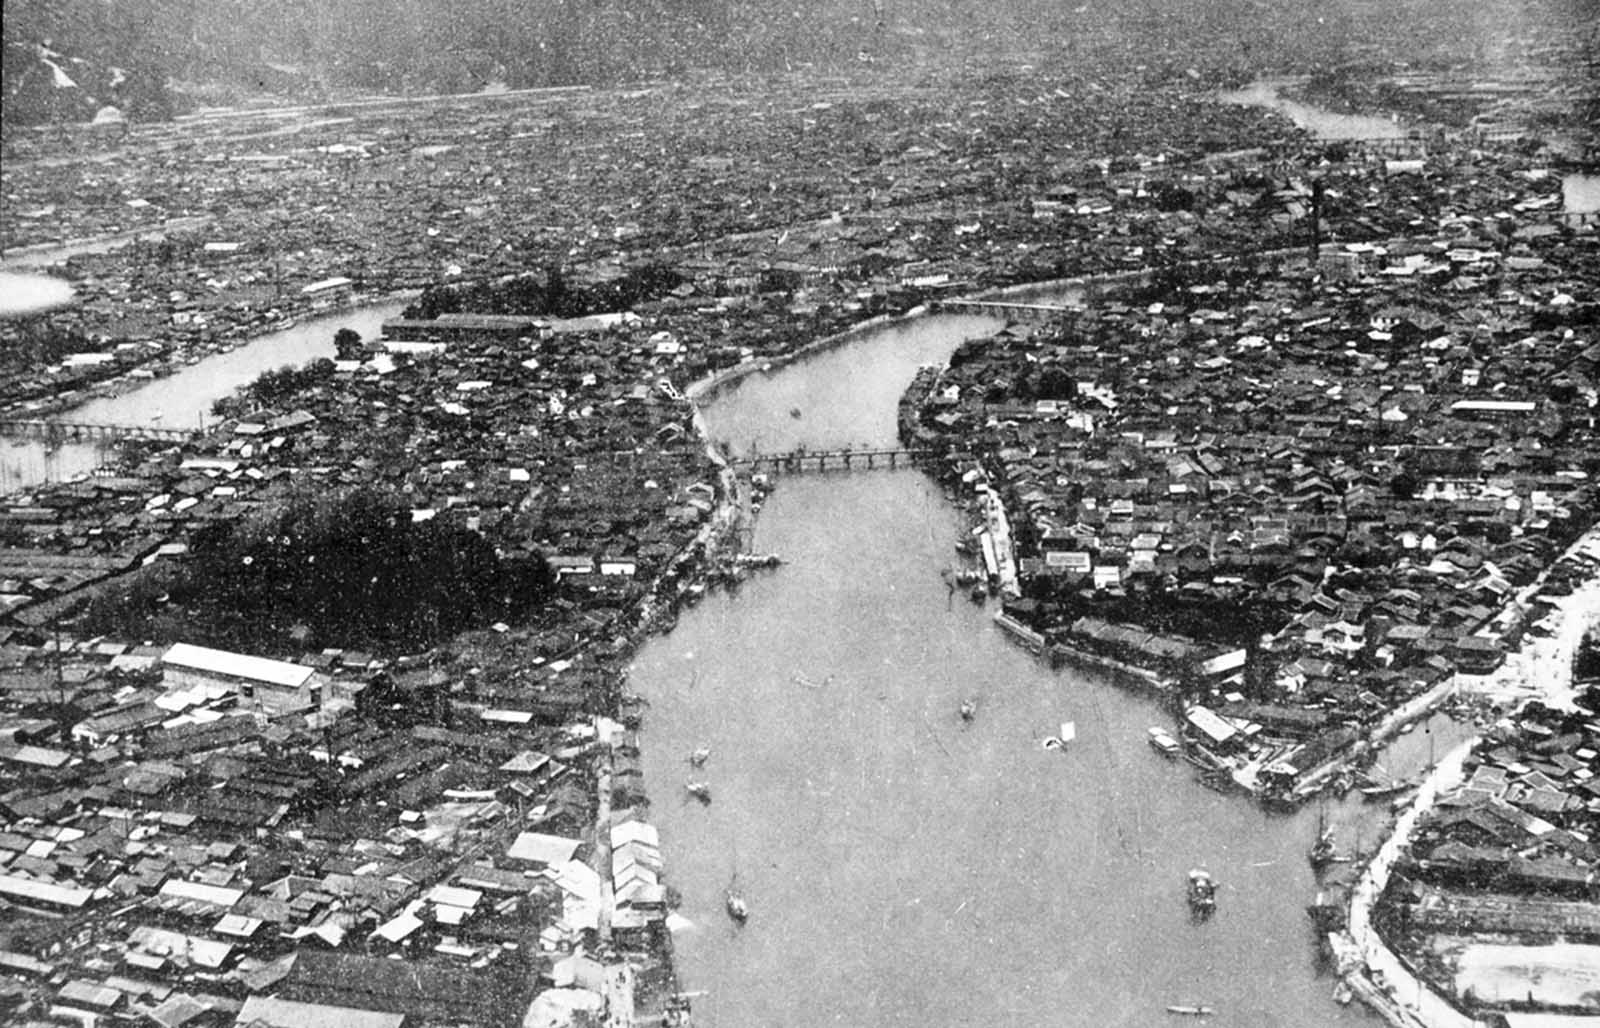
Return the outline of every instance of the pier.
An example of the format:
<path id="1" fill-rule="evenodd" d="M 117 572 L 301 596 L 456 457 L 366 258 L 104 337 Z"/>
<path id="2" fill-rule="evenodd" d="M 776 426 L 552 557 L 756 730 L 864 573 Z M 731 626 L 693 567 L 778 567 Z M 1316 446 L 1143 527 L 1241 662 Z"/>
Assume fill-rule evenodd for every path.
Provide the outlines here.
<path id="1" fill-rule="evenodd" d="M 836 470 L 892 469 L 911 462 L 916 457 L 936 454 L 940 451 L 902 448 L 842 449 L 814 451 L 798 448 L 790 451 L 778 453 L 750 453 L 729 458 L 729 464 L 735 471 L 746 474 L 820 472 Z"/>
<path id="2" fill-rule="evenodd" d="M 141 425 L 94 424 L 56 421 L 44 419 L 0 419 L 0 436 L 31 439 L 42 439 L 50 442 L 77 441 L 133 441 L 186 442 L 198 434 L 198 430 Z"/>

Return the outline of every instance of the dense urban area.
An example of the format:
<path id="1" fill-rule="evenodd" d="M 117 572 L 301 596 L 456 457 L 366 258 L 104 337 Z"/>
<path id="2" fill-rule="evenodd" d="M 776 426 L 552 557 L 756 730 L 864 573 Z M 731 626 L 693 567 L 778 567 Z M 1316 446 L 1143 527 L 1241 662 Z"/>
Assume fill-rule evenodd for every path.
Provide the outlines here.
<path id="1" fill-rule="evenodd" d="M 1011 9 L 962 47 L 948 19 L 868 6 L 867 42 L 839 18 L 799 35 L 713 5 L 517 22 L 551 58 L 517 63 L 484 32 L 502 6 L 469 4 L 450 29 L 465 58 L 410 61 L 436 21 L 412 21 L 410 50 L 377 32 L 376 14 L 407 5 L 341 2 L 291 36 L 251 5 L 218 5 L 177 50 L 152 43 L 186 9 L 168 3 L 136 30 L 103 13 L 48 36 L 52 4 L 7 2 L 0 335 L 0 996 L 0 1020 L 21 1025 L 689 1025 L 697 993 L 673 959 L 682 901 L 654 811 L 686 787 L 642 776 L 647 703 L 628 678 L 638 648 L 716 590 L 740 591 L 783 557 L 750 551 L 751 518 L 792 476 L 914 464 L 964 512 L 949 580 L 1045 668 L 1072 668 L 1157 700 L 1166 717 L 1150 744 L 1233 801 L 1284 810 L 1359 791 L 1394 817 L 1364 848 L 1317 838 L 1306 935 L 1331 969 L 1328 990 L 1393 1025 L 1550 1028 L 1600 1019 L 1600 202 L 1570 199 L 1596 173 L 1600 16 L 1580 2 L 1435 3 L 1380 17 L 1361 4 L 1198 4 L 1052 12 L 1037 39 Z M 720 392 L 937 310 L 1004 318 L 904 384 L 896 444 L 747 454 L 710 437 L 702 414 Z M 322 357 L 263 373 L 187 422 L 89 423 L 85 404 L 145 389 L 298 323 L 392 303 L 377 332 L 327 331 Z M 1472 729 L 1414 777 L 1387 776 L 1384 747 L 1439 710 Z M 1283 113 L 1297 103 L 1374 119 L 1382 134 L 1326 139 Z M 670 14 L 669 47 L 631 42 L 583 77 L 610 32 Z M 93 437 L 103 449 L 91 474 L 52 476 L 50 454 Z M 718 900 L 736 926 L 763 913 L 736 878 Z M 27 309 L 41 271 L 71 285 L 71 299 Z M 710 805 L 703 750 L 689 756 L 689 793 Z M 242 34 L 255 31 L 275 54 L 260 78 Z M 110 57 L 120 37 L 142 48 L 119 79 Z"/>

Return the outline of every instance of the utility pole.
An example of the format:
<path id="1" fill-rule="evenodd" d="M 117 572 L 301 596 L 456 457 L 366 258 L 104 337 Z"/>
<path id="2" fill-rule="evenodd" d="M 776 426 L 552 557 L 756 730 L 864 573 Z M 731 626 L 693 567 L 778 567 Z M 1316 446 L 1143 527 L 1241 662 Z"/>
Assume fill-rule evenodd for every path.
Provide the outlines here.
<path id="1" fill-rule="evenodd" d="M 1314 268 L 1319 259 L 1321 242 L 1321 225 L 1322 209 L 1325 189 L 1323 181 L 1319 178 L 1313 180 L 1312 186 L 1311 209 L 1311 237 L 1309 255 Z"/>
<path id="2" fill-rule="evenodd" d="M 58 610 L 52 620 L 55 653 L 54 657 L 57 693 L 57 715 L 64 740 L 69 737 L 68 713 L 62 661 L 60 625 L 60 614 Z"/>

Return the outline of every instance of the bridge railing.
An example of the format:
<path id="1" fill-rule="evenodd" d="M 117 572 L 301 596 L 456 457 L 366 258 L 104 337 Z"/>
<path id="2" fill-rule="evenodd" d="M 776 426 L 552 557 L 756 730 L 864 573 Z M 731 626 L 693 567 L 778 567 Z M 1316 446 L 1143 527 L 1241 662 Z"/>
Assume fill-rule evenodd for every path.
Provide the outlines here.
<path id="1" fill-rule="evenodd" d="M 891 469 L 910 464 L 918 457 L 933 455 L 939 451 L 899 447 L 879 447 L 875 448 L 843 448 L 828 450 L 812 450 L 800 448 L 778 453 L 751 453 L 731 455 L 727 460 L 734 469 L 754 474 L 769 471 L 776 473 L 818 472 L 833 470 L 864 470 Z"/>

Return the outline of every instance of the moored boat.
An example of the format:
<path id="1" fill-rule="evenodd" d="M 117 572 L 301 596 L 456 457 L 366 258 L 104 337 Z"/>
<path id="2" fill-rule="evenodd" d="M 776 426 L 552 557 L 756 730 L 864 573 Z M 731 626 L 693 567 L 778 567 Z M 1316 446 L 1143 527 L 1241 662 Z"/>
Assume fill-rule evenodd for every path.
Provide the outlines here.
<path id="1" fill-rule="evenodd" d="M 1307 913 L 1320 933 L 1325 933 L 1340 930 L 1346 926 L 1346 906 L 1339 894 L 1319 890 L 1313 903 L 1308 905 Z"/>
<path id="2" fill-rule="evenodd" d="M 1168 1005 L 1166 1009 L 1168 1013 L 1193 1016 L 1210 1016 L 1213 1012 L 1212 1008 L 1202 1005 Z"/>
<path id="3" fill-rule="evenodd" d="M 1333 830 L 1331 826 L 1326 823 L 1325 815 L 1319 812 L 1319 827 L 1318 836 L 1308 852 L 1308 860 L 1313 869 L 1320 870 L 1333 860 L 1336 853 Z"/>
<path id="4" fill-rule="evenodd" d="M 1181 747 L 1176 738 L 1162 728 L 1152 726 L 1148 731 L 1148 740 L 1151 747 L 1164 756 L 1173 759 L 1177 758 L 1181 752 Z"/>
<path id="5" fill-rule="evenodd" d="M 1389 797 L 1402 793 L 1415 787 L 1415 783 L 1404 780 L 1397 780 L 1386 784 L 1378 784 L 1361 787 L 1359 790 L 1365 800 L 1372 801 Z"/>

